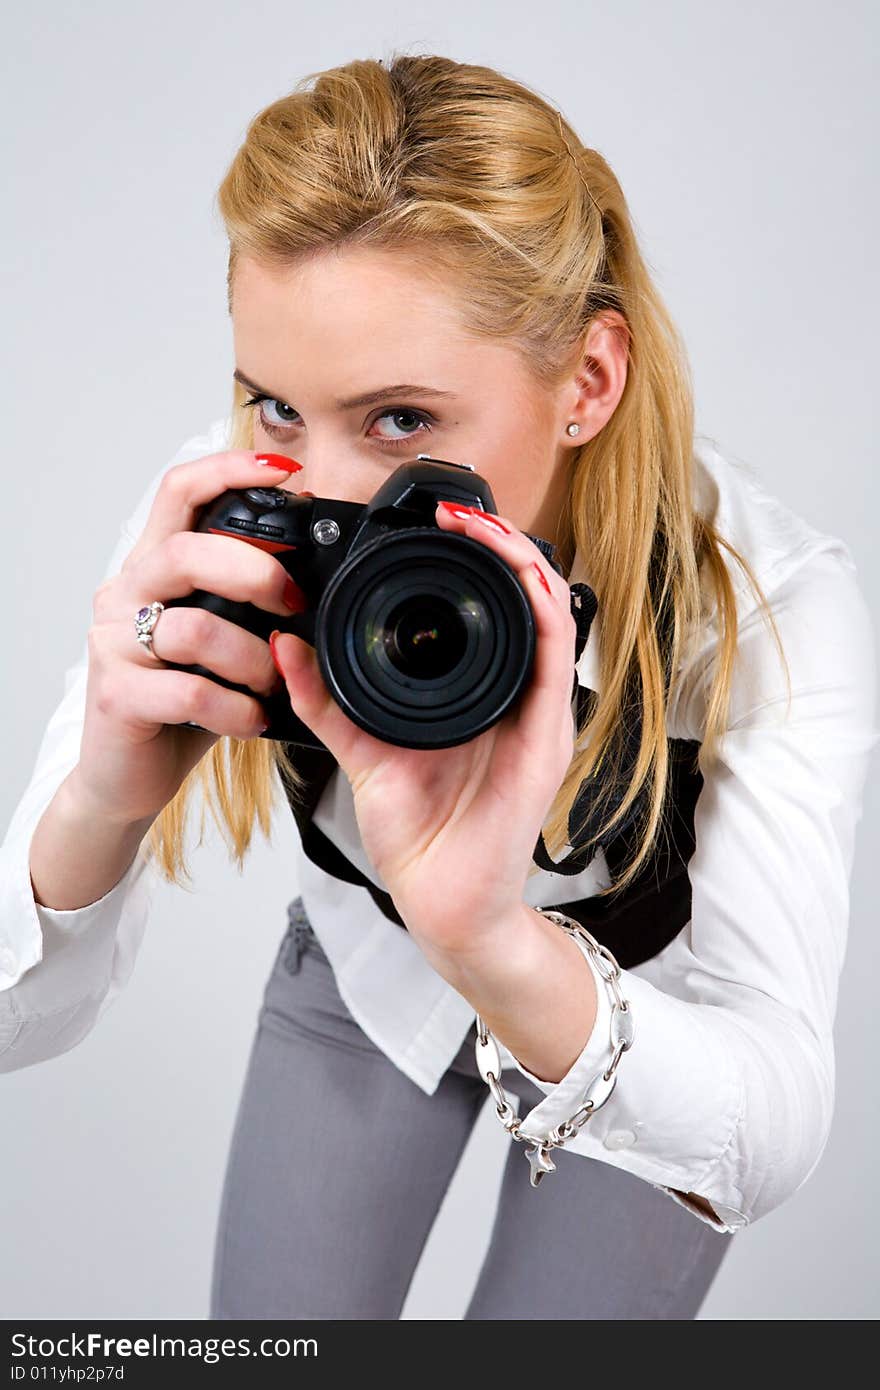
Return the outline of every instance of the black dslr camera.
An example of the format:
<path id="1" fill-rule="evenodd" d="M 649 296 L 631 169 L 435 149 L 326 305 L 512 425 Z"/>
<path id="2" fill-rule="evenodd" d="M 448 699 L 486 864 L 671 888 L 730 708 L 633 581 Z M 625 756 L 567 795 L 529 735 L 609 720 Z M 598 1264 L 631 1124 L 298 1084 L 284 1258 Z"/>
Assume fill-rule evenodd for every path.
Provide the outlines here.
<path id="1" fill-rule="evenodd" d="M 378 739 L 402 747 L 439 749 L 466 743 L 499 721 L 521 696 L 531 677 L 536 638 L 535 622 L 527 593 L 511 567 L 478 541 L 439 529 L 434 518 L 436 503 L 442 499 L 496 513 L 490 486 L 473 468 L 421 454 L 398 467 L 367 504 L 295 495 L 275 487 L 228 490 L 202 508 L 195 530 L 238 537 L 275 555 L 309 600 L 307 611 L 282 619 L 247 602 L 234 602 L 199 589 L 164 605 L 204 607 L 267 640 L 273 629 L 292 632 L 314 646 L 324 683 L 350 719 Z M 326 747 L 293 712 L 286 689 L 271 697 L 258 696 L 270 721 L 263 737 L 321 749 Z M 257 695 L 200 665 L 167 664 L 211 679 L 231 690 Z M 555 570 L 562 574 L 553 543 L 529 536 Z M 183 727 L 202 728 L 189 720 Z"/>

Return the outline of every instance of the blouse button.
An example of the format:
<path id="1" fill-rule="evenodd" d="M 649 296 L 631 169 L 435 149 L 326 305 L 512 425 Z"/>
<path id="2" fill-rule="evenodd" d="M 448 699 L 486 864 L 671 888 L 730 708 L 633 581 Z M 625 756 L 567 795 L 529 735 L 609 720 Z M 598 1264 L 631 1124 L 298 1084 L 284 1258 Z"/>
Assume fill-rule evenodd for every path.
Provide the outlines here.
<path id="1" fill-rule="evenodd" d="M 636 1134 L 631 1130 L 627 1129 L 611 1130 L 604 1138 L 603 1143 L 606 1148 L 615 1150 L 629 1147 L 635 1143 L 637 1138 Z"/>

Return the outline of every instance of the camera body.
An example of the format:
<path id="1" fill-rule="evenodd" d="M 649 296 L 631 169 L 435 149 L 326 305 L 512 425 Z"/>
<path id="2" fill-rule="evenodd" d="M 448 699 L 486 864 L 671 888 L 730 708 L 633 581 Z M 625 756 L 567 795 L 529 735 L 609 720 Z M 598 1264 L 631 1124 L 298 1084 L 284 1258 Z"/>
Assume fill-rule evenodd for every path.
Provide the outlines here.
<path id="1" fill-rule="evenodd" d="M 204 607 L 268 641 L 272 629 L 293 633 L 313 645 L 325 685 L 350 719 L 378 739 L 406 748 L 444 748 L 468 742 L 504 717 L 526 689 L 533 667 L 537 631 L 529 598 L 513 568 L 481 543 L 436 526 L 435 504 L 442 499 L 496 513 L 490 485 L 470 467 L 422 454 L 398 466 L 366 504 L 300 495 L 269 487 L 228 490 L 201 509 L 195 530 L 233 536 L 274 554 L 307 597 L 307 611 L 282 619 L 248 602 L 234 602 L 200 589 L 164 605 Z M 222 678 L 204 666 L 167 663 L 169 667 L 194 673 L 260 699 L 270 723 L 261 736 L 323 750 L 326 746 L 293 711 L 286 688 L 269 698 Z M 529 536 L 556 571 L 562 573 L 552 542 Z"/>

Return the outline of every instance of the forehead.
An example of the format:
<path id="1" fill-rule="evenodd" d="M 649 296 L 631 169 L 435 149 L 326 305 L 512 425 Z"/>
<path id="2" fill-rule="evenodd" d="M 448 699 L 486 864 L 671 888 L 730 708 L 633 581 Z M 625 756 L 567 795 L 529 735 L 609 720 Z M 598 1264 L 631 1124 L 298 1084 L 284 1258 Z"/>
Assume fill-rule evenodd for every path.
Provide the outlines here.
<path id="1" fill-rule="evenodd" d="M 380 385 L 371 379 L 376 370 L 396 381 L 419 381 L 456 389 L 490 377 L 516 380 L 521 389 L 528 388 L 522 362 L 512 345 L 502 340 L 481 339 L 468 333 L 459 306 L 456 288 L 412 256 L 347 247 L 316 255 L 289 268 L 269 267 L 246 257 L 238 262 L 233 280 L 232 313 L 238 368 L 260 381 L 281 362 L 295 364 L 300 372 L 328 363 L 336 374 L 344 362 L 346 379 L 370 375 L 369 386 Z"/>
<path id="2" fill-rule="evenodd" d="M 232 309 L 234 318 L 249 318 L 255 315 L 281 317 L 292 314 L 302 317 L 348 319 L 368 311 L 378 318 L 405 312 L 413 320 L 429 319 L 450 328 L 463 328 L 455 286 L 414 258 L 388 251 L 380 252 L 357 248 L 343 248 L 326 251 L 286 268 L 271 267 L 246 258 L 238 262 L 233 279 Z"/>

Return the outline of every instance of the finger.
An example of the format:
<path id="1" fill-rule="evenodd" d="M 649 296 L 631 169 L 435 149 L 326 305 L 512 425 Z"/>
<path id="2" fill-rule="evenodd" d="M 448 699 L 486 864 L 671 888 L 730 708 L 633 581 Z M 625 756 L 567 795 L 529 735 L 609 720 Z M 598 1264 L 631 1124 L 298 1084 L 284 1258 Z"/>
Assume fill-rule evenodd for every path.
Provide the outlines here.
<path id="1" fill-rule="evenodd" d="M 119 608 L 139 600 L 149 602 L 157 599 L 183 598 L 199 589 L 235 602 L 249 602 L 268 612 L 288 620 L 297 609 L 289 607 L 284 598 L 289 577 L 279 559 L 233 535 L 219 535 L 196 531 L 178 531 L 145 553 L 126 570 L 122 594 L 117 583 L 111 596 L 117 617 L 126 616 Z"/>
<path id="2" fill-rule="evenodd" d="M 200 665 L 216 675 L 239 685 L 245 685 L 257 695 L 268 696 L 280 686 L 280 679 L 273 662 L 268 642 L 235 623 L 205 609 L 177 607 L 165 609 L 160 615 L 152 633 L 152 650 L 159 661 L 183 666 Z M 157 662 L 137 637 L 133 621 L 128 619 L 107 624 L 107 644 L 118 657 L 155 671 Z"/>
<path id="3" fill-rule="evenodd" d="M 516 719 L 510 727 L 511 736 L 516 737 L 527 752 L 536 752 L 547 746 L 548 732 L 552 730 L 561 736 L 569 748 L 569 761 L 573 750 L 575 724 L 571 701 L 577 629 L 567 601 L 564 606 L 542 585 L 536 568 L 529 568 L 521 577 L 526 588 L 536 622 L 537 633 L 532 674 L 519 706 Z"/>
<path id="4" fill-rule="evenodd" d="M 488 544 L 493 537 L 501 543 L 490 546 L 520 573 L 530 564 L 536 565 L 559 601 L 570 606 L 570 591 L 566 580 L 554 570 L 538 547 L 507 518 L 484 512 L 477 508 L 467 508 L 441 501 L 436 508 L 436 520 L 442 529 L 455 530 Z"/>
<path id="5" fill-rule="evenodd" d="M 454 529 L 484 544 L 505 560 L 517 574 L 532 602 L 532 608 L 538 629 L 537 649 L 550 645 L 550 650 L 537 650 L 531 690 L 541 706 L 543 693 L 563 692 L 569 709 L 577 630 L 571 611 L 571 591 L 565 579 L 552 568 L 536 545 L 506 518 L 483 512 L 476 508 L 463 508 L 440 502 L 437 508 L 437 519 L 442 529 Z M 548 712 L 546 708 L 533 712 L 524 701 L 518 720 L 531 733 L 534 718 L 544 718 Z"/>
<path id="6" fill-rule="evenodd" d="M 255 738 L 266 724 L 266 715 L 259 698 L 230 690 L 203 676 L 163 668 L 152 662 L 153 669 L 138 669 L 136 664 L 118 660 L 118 634 L 110 624 L 91 628 L 89 634 L 91 678 L 96 682 L 95 698 L 102 713 L 118 719 L 120 723 L 155 734 L 157 726 L 195 722 L 205 730 L 242 739 Z"/>
<path id="7" fill-rule="evenodd" d="M 175 532 L 192 530 L 199 508 L 219 496 L 228 489 L 258 486 L 277 486 L 286 477 L 301 470 L 302 466 L 295 459 L 280 455 L 259 454 L 255 451 L 228 450 L 173 466 L 163 475 L 143 531 L 126 559 L 126 565 Z M 284 465 L 279 467 L 258 463 L 260 457 L 274 461 L 281 459 Z"/>
<path id="8" fill-rule="evenodd" d="M 488 522 L 478 510 L 460 509 L 451 512 L 440 504 L 436 513 L 442 529 L 454 529 L 485 544 L 514 568 L 529 597 L 536 626 L 536 646 L 531 680 L 521 700 L 515 719 L 500 724 L 493 760 L 500 773 L 514 784 L 518 776 L 532 779 L 531 757 L 544 757 L 549 731 L 554 730 L 566 748 L 570 733 L 573 751 L 574 726 L 571 699 L 577 629 L 571 611 L 570 588 L 562 576 L 553 571 L 535 544 L 504 517 L 493 517 Z M 555 769 L 547 768 L 552 782 Z"/>
<path id="9" fill-rule="evenodd" d="M 322 677 L 315 650 L 308 642 L 291 633 L 276 631 L 270 635 L 270 648 L 276 668 L 284 681 L 294 712 L 325 745 L 335 758 L 352 784 L 367 768 L 374 768 L 392 751 L 390 746 L 366 732 L 348 718 L 328 689 Z"/>
<path id="10" fill-rule="evenodd" d="M 120 694 L 119 717 L 148 724 L 197 724 L 205 731 L 246 741 L 258 737 L 266 725 L 267 716 L 258 700 L 239 692 L 232 692 L 206 678 L 190 673 L 171 671 L 157 671 L 153 672 L 123 672 L 116 688 Z"/>

